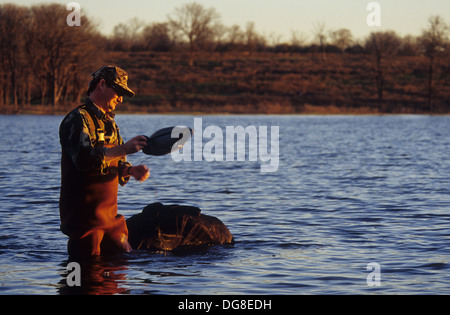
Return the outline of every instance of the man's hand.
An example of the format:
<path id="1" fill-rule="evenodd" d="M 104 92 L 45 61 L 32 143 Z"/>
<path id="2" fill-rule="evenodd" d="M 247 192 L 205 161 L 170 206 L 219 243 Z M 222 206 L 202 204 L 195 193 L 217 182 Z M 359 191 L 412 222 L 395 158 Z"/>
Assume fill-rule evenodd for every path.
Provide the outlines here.
<path id="1" fill-rule="evenodd" d="M 106 162 L 110 162 L 117 159 L 122 158 L 129 154 L 133 154 L 138 152 L 147 146 L 147 138 L 144 136 L 138 136 L 133 138 L 127 142 L 125 144 L 108 149 L 107 150 L 105 156 Z"/>
<path id="2" fill-rule="evenodd" d="M 148 179 L 150 175 L 150 171 L 148 167 L 144 165 L 139 165 L 137 166 L 129 167 L 128 170 L 128 174 L 132 176 L 137 180 L 141 182 L 143 182 Z"/>
<path id="3" fill-rule="evenodd" d="M 135 137 L 130 140 L 123 145 L 125 149 L 127 155 L 129 154 L 133 154 L 138 152 L 147 146 L 147 140 L 145 136 L 139 136 Z"/>

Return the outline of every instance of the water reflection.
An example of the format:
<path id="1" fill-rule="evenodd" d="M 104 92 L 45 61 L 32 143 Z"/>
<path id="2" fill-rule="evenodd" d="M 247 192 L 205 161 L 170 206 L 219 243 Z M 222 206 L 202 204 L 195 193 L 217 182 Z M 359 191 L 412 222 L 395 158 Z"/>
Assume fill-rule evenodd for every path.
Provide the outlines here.
<path id="1" fill-rule="evenodd" d="M 60 278 L 58 291 L 59 295 L 90 295 L 139 294 L 177 294 L 181 288 L 187 289 L 195 281 L 203 281 L 205 285 L 214 280 L 209 273 L 209 268 L 226 262 L 234 258 L 234 245 L 219 245 L 215 246 L 204 246 L 183 248 L 172 251 L 132 251 L 131 253 L 112 256 L 97 257 L 79 263 L 81 268 L 81 286 L 68 286 L 68 278 L 73 280 L 73 276 L 69 276 L 74 270 L 67 267 L 71 260 L 64 260 L 60 265 Z"/>
<path id="2" fill-rule="evenodd" d="M 64 270 L 61 275 L 60 287 L 58 293 L 62 295 L 105 295 L 124 294 L 128 290 L 120 285 L 126 282 L 126 272 L 128 269 L 127 264 L 128 262 L 125 256 L 110 258 L 98 257 L 85 261 L 80 262 L 81 272 L 80 271 L 81 281 L 81 286 L 69 286 L 67 279 L 69 274 L 75 270 L 67 270 L 67 267 L 70 262 L 69 259 L 61 264 Z"/>

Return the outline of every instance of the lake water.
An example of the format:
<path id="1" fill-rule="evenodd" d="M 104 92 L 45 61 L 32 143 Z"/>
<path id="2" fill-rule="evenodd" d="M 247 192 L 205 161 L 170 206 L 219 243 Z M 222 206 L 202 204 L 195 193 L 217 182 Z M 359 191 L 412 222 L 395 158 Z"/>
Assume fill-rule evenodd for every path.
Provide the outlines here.
<path id="1" fill-rule="evenodd" d="M 58 206 L 60 179 L 60 150 L 58 132 L 61 116 L 0 116 L 1 135 L 0 140 L 0 294 L 67 294 L 71 293 L 124 294 L 450 294 L 450 117 L 432 116 L 202 116 L 203 127 L 218 126 L 225 132 L 227 126 L 279 126 L 279 164 L 277 172 L 261 173 L 261 161 L 229 162 L 175 162 L 170 155 L 162 157 L 148 157 L 141 153 L 128 157 L 133 164 L 146 163 L 151 169 L 151 177 L 145 184 L 132 181 L 119 191 L 119 212 L 128 217 L 139 212 L 150 202 L 199 206 L 204 214 L 216 216 L 226 224 L 237 240 L 235 246 L 221 246 L 177 254 L 146 252 L 136 252 L 109 259 L 102 259 L 82 269 L 84 280 L 82 287 L 76 289 L 66 286 L 67 266 L 66 237 L 60 232 Z M 118 115 L 116 119 L 125 140 L 139 134 L 149 135 L 160 128 L 175 125 L 193 125 L 195 116 Z M 373 280 L 367 267 L 369 263 L 379 264 L 381 280 L 378 286 L 369 286 L 367 279 Z"/>

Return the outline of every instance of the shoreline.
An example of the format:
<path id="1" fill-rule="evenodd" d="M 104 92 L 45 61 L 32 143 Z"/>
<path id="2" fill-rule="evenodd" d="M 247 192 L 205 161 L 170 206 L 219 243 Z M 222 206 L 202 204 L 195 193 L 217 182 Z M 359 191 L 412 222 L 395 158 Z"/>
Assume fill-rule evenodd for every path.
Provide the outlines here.
<path id="1" fill-rule="evenodd" d="M 237 108 L 234 110 L 230 108 L 227 110 L 214 112 L 195 109 L 190 111 L 179 109 L 172 111 L 164 110 L 160 110 L 153 108 L 141 106 L 135 106 L 128 104 L 124 104 L 125 109 L 118 109 L 115 113 L 121 115 L 202 115 L 206 116 L 229 115 L 256 115 L 267 116 L 271 115 L 286 116 L 367 116 L 411 115 L 449 116 L 450 112 L 434 113 L 423 111 L 382 112 L 376 109 L 367 107 L 354 108 L 348 107 L 337 107 L 333 105 L 326 106 L 306 105 L 302 111 L 294 112 L 288 110 L 266 111 L 260 111 L 242 110 L 242 108 Z M 62 106 L 56 109 L 51 105 L 45 106 L 37 105 L 35 106 L 27 106 L 17 110 L 0 108 L 0 115 L 54 115 L 58 116 L 65 115 L 77 106 Z"/>

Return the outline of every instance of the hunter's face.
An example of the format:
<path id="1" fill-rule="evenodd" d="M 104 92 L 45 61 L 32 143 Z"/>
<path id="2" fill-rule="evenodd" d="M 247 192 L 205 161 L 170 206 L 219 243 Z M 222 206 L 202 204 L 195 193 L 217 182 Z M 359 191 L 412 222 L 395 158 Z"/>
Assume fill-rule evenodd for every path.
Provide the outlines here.
<path id="1" fill-rule="evenodd" d="M 94 99 L 95 97 L 95 104 L 101 108 L 107 113 L 113 112 L 116 108 L 118 104 L 122 103 L 123 99 L 122 93 L 117 91 L 106 83 L 103 78 L 99 83 L 94 92 L 95 94 Z"/>
<path id="2" fill-rule="evenodd" d="M 113 88 L 108 87 L 105 91 L 107 93 L 105 93 L 106 98 L 105 98 L 107 106 L 106 110 L 107 112 L 111 112 L 115 110 L 117 105 L 123 102 L 123 96 L 118 94 Z"/>

